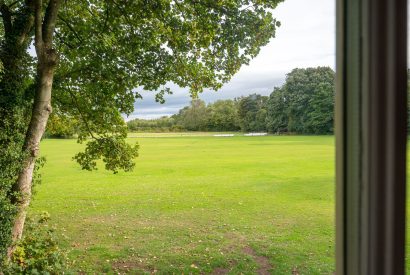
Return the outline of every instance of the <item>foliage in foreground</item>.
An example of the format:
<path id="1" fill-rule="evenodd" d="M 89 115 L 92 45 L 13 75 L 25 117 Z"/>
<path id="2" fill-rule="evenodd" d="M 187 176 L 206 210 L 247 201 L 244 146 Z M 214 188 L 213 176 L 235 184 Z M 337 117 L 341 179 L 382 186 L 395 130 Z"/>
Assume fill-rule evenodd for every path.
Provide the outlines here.
<path id="1" fill-rule="evenodd" d="M 138 147 L 125 142 L 127 130 L 121 115 L 133 113 L 135 99 L 142 97 L 135 89 L 158 91 L 157 100 L 161 102 L 164 94 L 171 92 L 164 86 L 171 82 L 186 88 L 195 96 L 206 88 L 217 90 L 241 68 L 259 53 L 261 47 L 267 44 L 275 35 L 276 28 L 280 25 L 273 16 L 272 11 L 281 0 L 265 0 L 177 1 L 165 0 L 143 1 L 95 1 L 30 0 L 24 1 L 5 0 L 0 2 L 0 60 L 2 72 L 0 82 L 0 166 L 3 170 L 0 175 L 0 257 L 4 256 L 8 247 L 22 235 L 25 216 L 31 197 L 32 180 L 39 151 L 39 145 L 51 111 L 78 121 L 77 134 L 79 143 L 85 143 L 85 151 L 75 156 L 84 169 L 94 169 L 96 160 L 101 159 L 111 171 L 133 169 Z M 59 126 L 64 136 L 71 134 L 71 130 Z M 33 45 L 35 49 L 35 58 L 29 51 Z"/>
<path id="2" fill-rule="evenodd" d="M 4 263 L 3 270 L 4 275 L 23 274 L 65 274 L 70 273 L 68 265 L 68 260 L 66 252 L 59 247 L 59 241 L 55 232 L 55 229 L 49 225 L 49 213 L 43 212 L 40 217 L 35 220 L 33 219 L 27 219 L 27 223 L 24 236 L 18 243 L 9 263 Z"/>

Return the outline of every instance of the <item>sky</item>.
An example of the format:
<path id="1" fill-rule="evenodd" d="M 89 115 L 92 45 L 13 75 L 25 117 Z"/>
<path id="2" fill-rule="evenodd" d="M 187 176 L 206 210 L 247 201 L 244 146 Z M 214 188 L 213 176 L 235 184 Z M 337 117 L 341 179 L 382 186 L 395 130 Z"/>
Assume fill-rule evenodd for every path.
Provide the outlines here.
<path id="1" fill-rule="evenodd" d="M 286 74 L 296 67 L 301 68 L 321 66 L 328 66 L 335 69 L 335 22 L 335 0 L 286 0 L 273 11 L 274 17 L 281 21 L 281 27 L 276 30 L 276 38 L 272 38 L 269 44 L 262 48 L 258 56 L 252 60 L 247 66 L 243 66 L 235 76 L 218 91 L 206 90 L 198 97 L 206 102 L 210 103 L 220 99 L 230 99 L 255 93 L 269 95 L 275 86 L 280 86 L 284 83 Z M 165 96 L 166 102 L 162 104 L 155 102 L 155 92 L 142 92 L 143 99 L 135 102 L 135 111 L 126 120 L 137 118 L 151 119 L 174 114 L 189 103 L 191 99 L 188 90 L 174 85 L 169 85 L 174 94 Z"/>

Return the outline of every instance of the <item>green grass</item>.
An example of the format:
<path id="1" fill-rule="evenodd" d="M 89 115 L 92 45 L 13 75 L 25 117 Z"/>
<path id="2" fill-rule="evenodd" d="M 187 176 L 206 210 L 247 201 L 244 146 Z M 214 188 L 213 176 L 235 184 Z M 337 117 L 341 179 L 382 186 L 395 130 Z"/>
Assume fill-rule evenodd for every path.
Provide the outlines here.
<path id="1" fill-rule="evenodd" d="M 126 273 L 136 274 L 156 272 L 163 274 L 178 274 L 223 272 L 253 274 L 263 269 L 270 269 L 271 274 L 290 274 L 296 270 L 301 274 L 333 274 L 334 267 L 334 137 L 298 136 L 232 137 L 185 136 L 164 138 L 152 137 L 129 138 L 131 142 L 138 140 L 141 147 L 135 171 L 130 173 L 113 174 L 102 169 L 92 172 L 82 171 L 71 158 L 82 147 L 73 140 L 43 140 L 41 147 L 42 153 L 48 160 L 42 172 L 44 182 L 36 188 L 37 192 L 31 206 L 30 215 L 35 215 L 45 210 L 49 212 L 62 238 L 63 245 L 68 248 L 76 270 L 88 273 Z"/>

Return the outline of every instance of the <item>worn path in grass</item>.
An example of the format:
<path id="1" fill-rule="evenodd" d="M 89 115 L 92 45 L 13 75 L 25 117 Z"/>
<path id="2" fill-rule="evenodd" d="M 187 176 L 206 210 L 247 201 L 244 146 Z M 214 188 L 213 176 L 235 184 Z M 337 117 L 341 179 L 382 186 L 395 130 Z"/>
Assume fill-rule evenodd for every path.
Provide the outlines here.
<path id="1" fill-rule="evenodd" d="M 50 213 L 65 246 L 69 248 L 76 270 L 88 273 L 117 272 L 135 274 L 157 272 L 161 274 L 181 273 L 246 274 L 268 273 L 275 274 L 332 274 L 334 266 L 334 137 L 297 136 L 235 137 L 189 136 L 160 138 L 150 137 L 130 138 L 130 142 L 139 141 L 141 148 L 135 172 L 113 174 L 102 169 L 93 172 L 83 171 L 70 159 L 82 147 L 73 140 L 44 140 L 41 145 L 42 154 L 48 159 L 43 171 L 43 182 L 38 188 L 29 215 L 35 215 L 46 209 Z"/>

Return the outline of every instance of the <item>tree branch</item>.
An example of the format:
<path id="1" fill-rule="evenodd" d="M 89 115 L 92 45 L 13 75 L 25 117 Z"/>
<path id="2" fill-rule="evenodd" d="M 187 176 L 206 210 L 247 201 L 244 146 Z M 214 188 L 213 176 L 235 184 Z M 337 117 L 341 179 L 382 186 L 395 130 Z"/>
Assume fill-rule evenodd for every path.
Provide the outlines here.
<path id="1" fill-rule="evenodd" d="M 61 42 L 59 43 L 66 45 L 69 49 L 73 50 L 71 49 L 74 49 L 78 48 L 78 46 L 75 46 L 66 41 L 60 34 L 56 32 L 55 34 L 57 39 Z"/>
<path id="2" fill-rule="evenodd" d="M 47 47 L 50 47 L 52 42 L 53 37 L 56 23 L 57 16 L 61 1 L 59 0 L 50 0 L 48 5 L 46 9 L 46 12 L 44 17 L 44 21 L 42 29 L 43 40 Z"/>
<path id="3" fill-rule="evenodd" d="M 8 5 L 9 8 L 11 8 L 15 5 L 21 1 L 18 0 L 16 1 L 15 1 Z"/>
<path id="4" fill-rule="evenodd" d="M 3 18 L 3 22 L 5 33 L 6 37 L 7 36 L 11 35 L 12 29 L 12 24 L 11 13 L 9 8 L 5 3 L 4 5 L 4 1 L 1 1 L 0 4 L 1 5 L 0 7 L 1 17 Z"/>
<path id="5" fill-rule="evenodd" d="M 35 46 L 38 58 L 42 56 L 43 41 L 42 32 L 42 0 L 35 0 L 34 6 L 35 24 Z"/>
<path id="6" fill-rule="evenodd" d="M 59 15 L 58 17 L 69 29 L 75 36 L 81 44 L 82 42 L 83 44 L 83 39 L 81 37 L 71 25 L 66 19 Z"/>
<path id="7" fill-rule="evenodd" d="M 12 25 L 21 27 L 17 30 L 13 31 L 16 32 L 17 37 L 17 41 L 16 41 L 19 46 L 23 45 L 27 40 L 28 34 L 33 30 L 35 15 L 34 17 L 35 5 L 34 0 L 26 0 L 26 5 L 20 8 L 19 12 L 14 17 L 16 18 L 14 24 Z M 14 4 L 13 2 L 13 4 L 9 6 L 9 8 Z"/>
<path id="8" fill-rule="evenodd" d="M 82 111 L 77 100 L 77 98 L 72 92 L 69 88 L 64 89 L 70 94 L 71 99 L 79 113 L 80 117 L 84 123 L 84 124 L 86 127 L 87 132 L 89 133 L 92 138 L 98 140 L 99 138 L 95 136 L 94 135 L 89 125 L 88 121 L 85 116 L 84 116 Z"/>

